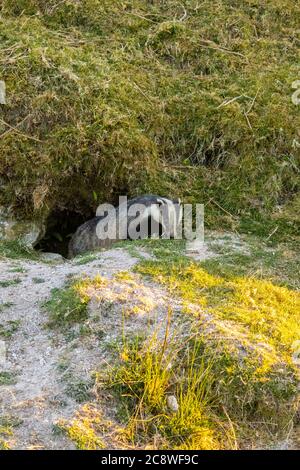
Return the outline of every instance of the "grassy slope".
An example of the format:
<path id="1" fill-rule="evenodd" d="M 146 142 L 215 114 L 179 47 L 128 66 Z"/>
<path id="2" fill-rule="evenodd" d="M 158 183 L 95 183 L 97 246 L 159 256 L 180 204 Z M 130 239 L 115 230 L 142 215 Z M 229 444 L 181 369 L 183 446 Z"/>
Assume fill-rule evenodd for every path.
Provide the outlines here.
<path id="1" fill-rule="evenodd" d="M 297 26 L 296 18 L 299 8 L 294 1 L 287 0 L 238 2 L 230 0 L 168 2 L 135 0 L 130 2 L 103 0 L 68 1 L 4 0 L 0 8 L 0 78 L 6 82 L 8 104 L 0 108 L 0 149 L 1 201 L 30 216 L 48 212 L 52 208 L 64 207 L 81 211 L 89 210 L 105 198 L 112 200 L 120 193 L 138 194 L 143 191 L 155 191 L 207 203 L 207 224 L 220 223 L 250 231 L 261 229 L 265 235 L 278 225 L 276 236 L 289 232 L 295 233 L 300 220 L 293 216 L 299 187 L 299 151 L 294 142 L 299 136 L 299 111 L 291 100 L 291 84 L 299 76 Z M 288 203 L 288 209 L 276 221 L 261 224 L 262 214 L 271 213 L 277 204 Z M 258 220 L 257 228 L 252 222 L 253 218 Z M 226 212 L 214 203 L 220 204 Z"/>

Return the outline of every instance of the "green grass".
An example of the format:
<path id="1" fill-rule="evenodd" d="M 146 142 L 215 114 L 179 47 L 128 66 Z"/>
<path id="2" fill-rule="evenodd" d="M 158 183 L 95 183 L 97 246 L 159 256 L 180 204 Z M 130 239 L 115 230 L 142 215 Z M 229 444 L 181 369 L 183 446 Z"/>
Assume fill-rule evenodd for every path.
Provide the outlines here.
<path id="1" fill-rule="evenodd" d="M 70 397 L 74 399 L 77 403 L 81 404 L 90 400 L 92 396 L 91 388 L 93 384 L 93 381 L 85 381 L 81 379 L 76 379 L 70 374 L 63 377 L 67 384 L 65 389 L 65 393 Z"/>
<path id="2" fill-rule="evenodd" d="M 14 266 L 8 271 L 16 273 L 26 273 L 27 271 L 27 269 L 20 266 Z"/>
<path id="3" fill-rule="evenodd" d="M 278 226 L 273 239 L 295 238 L 299 232 L 299 219 L 296 215 L 299 196 L 299 153 L 295 144 L 298 139 L 298 108 L 291 102 L 292 83 L 299 75 L 297 35 L 299 7 L 293 0 L 238 2 L 234 0 L 206 0 L 199 5 L 198 0 L 159 2 L 108 0 L 85 0 L 81 2 L 3 0 L 0 9 L 0 58 L 7 90 L 7 105 L 1 107 L 0 174 L 3 180 L 0 202 L 11 207 L 23 217 L 39 217 L 55 210 L 65 209 L 88 213 L 104 200 L 116 201 L 118 193 L 136 194 L 155 192 L 207 204 L 206 218 L 208 226 L 216 228 L 220 226 L 259 233 L 266 237 Z"/>
<path id="4" fill-rule="evenodd" d="M 216 317 L 222 319 L 232 321 L 248 335 L 252 335 L 253 339 L 264 341 L 268 344 L 272 344 L 276 350 L 286 356 L 291 355 L 291 345 L 297 340 L 299 331 L 300 293 L 290 289 L 274 284 L 270 280 L 259 279 L 254 276 L 235 276 L 231 274 L 229 277 L 211 274 L 200 264 L 186 260 L 181 263 L 145 261 L 136 269 L 141 273 L 150 275 L 166 286 L 172 294 L 180 296 L 193 315 L 193 305 L 189 308 L 189 302 L 205 309 Z"/>
<path id="5" fill-rule="evenodd" d="M 36 284 L 38 284 L 45 283 L 46 281 L 46 279 L 39 277 L 34 277 L 33 279 L 32 277 L 32 282 Z"/>
<path id="6" fill-rule="evenodd" d="M 166 333 L 165 339 L 161 342 L 154 334 L 147 342 L 141 342 L 139 338 L 134 341 L 123 343 L 120 349 L 121 365 L 112 369 L 107 382 L 104 381 L 105 386 L 112 390 L 121 399 L 123 422 L 126 427 L 126 437 L 136 446 L 147 446 L 151 449 L 158 437 L 158 448 L 189 449 L 196 448 L 200 450 L 221 448 L 221 418 L 217 418 L 213 411 L 213 397 L 210 391 L 211 384 L 210 367 L 206 365 L 198 354 L 197 348 L 189 344 L 183 349 L 180 341 L 176 344 L 173 338 L 168 338 Z M 179 411 L 175 412 L 168 409 L 167 398 L 170 394 L 175 395 L 178 401 Z M 98 379 L 99 386 L 103 388 L 103 375 L 99 374 Z"/>
<path id="7" fill-rule="evenodd" d="M 112 393 L 113 400 L 112 407 L 116 410 L 116 419 L 121 425 L 123 438 L 134 447 L 144 447 L 155 449 L 231 449 L 249 447 L 269 446 L 284 436 L 292 421 L 295 411 L 295 399 L 297 392 L 297 381 L 292 368 L 278 360 L 275 365 L 270 358 L 269 351 L 247 340 L 240 335 L 236 336 L 237 331 L 230 332 L 225 329 L 217 329 L 217 325 L 209 331 L 199 321 L 184 324 L 185 335 L 179 335 L 167 333 L 164 338 L 158 338 L 156 334 L 148 336 L 147 341 L 139 339 L 129 341 L 125 338 L 119 348 L 119 359 L 120 363 L 97 375 L 97 382 L 101 397 L 108 392 Z M 170 410 L 167 404 L 168 395 L 175 395 L 178 405 L 178 412 Z"/>
<path id="8" fill-rule="evenodd" d="M 6 241 L 0 240 L 0 259 L 3 257 L 13 259 L 21 259 L 38 260 L 39 256 L 37 252 L 30 248 L 24 245 L 18 241 Z M 22 272 L 20 271 L 14 271 L 17 272 Z"/>
<path id="9" fill-rule="evenodd" d="M 0 303 L 0 314 L 4 309 L 9 308 L 15 304 L 11 302 L 6 302 L 4 303 Z"/>
<path id="10" fill-rule="evenodd" d="M 0 386 L 4 386 L 11 385 L 15 384 L 17 380 L 16 379 L 16 375 L 17 374 L 6 371 L 0 371 Z"/>
<path id="11" fill-rule="evenodd" d="M 4 324 L 1 324 L 0 322 L 0 337 L 5 338 L 10 338 L 18 329 L 20 325 L 20 321 L 18 320 L 10 320 Z"/>
<path id="12" fill-rule="evenodd" d="M 19 278 L 15 278 L 13 279 L 2 281 L 0 281 L 0 287 L 4 288 L 17 285 L 21 283 L 23 281 Z"/>
<path id="13" fill-rule="evenodd" d="M 43 304 L 43 305 L 49 314 L 49 325 L 52 327 L 65 327 L 73 323 L 80 322 L 87 318 L 87 305 L 88 301 L 84 299 L 78 294 L 73 284 L 64 288 L 56 288 L 52 290 L 50 299 Z"/>
<path id="14" fill-rule="evenodd" d="M 181 316 L 173 315 L 171 308 L 164 332 L 146 331 L 139 337 L 122 336 L 103 343 L 100 347 L 110 351 L 110 360 L 106 370 L 101 370 L 96 376 L 97 394 L 91 398 L 85 384 L 70 378 L 72 397 L 100 409 L 104 406 L 103 397 L 110 396 L 109 414 L 110 424 L 103 422 L 94 409 L 87 413 L 80 411 L 72 421 L 62 423 L 62 428 L 80 449 L 100 448 L 106 445 L 106 435 L 112 436 L 115 447 L 129 446 L 134 448 L 165 449 L 233 449 L 271 447 L 286 437 L 291 428 L 297 406 L 297 370 L 292 358 L 294 345 L 299 335 L 300 293 L 295 289 L 298 280 L 297 253 L 292 250 L 292 244 L 272 246 L 266 241 L 251 235 L 240 238 L 224 233 L 209 233 L 207 237 L 208 246 L 219 256 L 199 263 L 185 256 L 185 243 L 180 241 L 150 240 L 124 243 L 124 248 L 137 251 L 141 248 L 154 256 L 151 260 L 141 259 L 135 270 L 140 274 L 162 284 L 171 297 L 182 302 Z M 109 282 L 99 276 L 94 279 L 75 280 L 73 288 L 81 300 L 87 302 Z M 179 411 L 172 411 L 167 404 L 169 395 L 176 397 Z M 115 279 L 123 283 L 135 276 L 128 272 L 120 272 Z"/>
<path id="15" fill-rule="evenodd" d="M 13 437 L 13 429 L 19 426 L 23 423 L 23 420 L 19 418 L 12 415 L 0 415 L 0 450 L 9 450 L 10 448 L 9 440 Z"/>
<path id="16" fill-rule="evenodd" d="M 98 255 L 94 253 L 86 253 L 86 254 L 78 256 L 73 259 L 74 264 L 78 266 L 84 265 L 97 259 Z"/>

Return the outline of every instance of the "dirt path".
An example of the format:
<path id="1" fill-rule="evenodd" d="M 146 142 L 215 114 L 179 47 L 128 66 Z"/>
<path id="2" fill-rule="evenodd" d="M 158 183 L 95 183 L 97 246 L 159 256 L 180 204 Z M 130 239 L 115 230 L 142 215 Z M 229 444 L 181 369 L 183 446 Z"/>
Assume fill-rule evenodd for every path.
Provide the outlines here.
<path id="1" fill-rule="evenodd" d="M 101 364 L 103 352 L 94 339 L 85 339 L 81 342 L 77 339 L 69 340 L 58 332 L 51 330 L 46 326 L 48 318 L 42 304 L 49 296 L 52 289 L 64 286 L 68 278 L 73 275 L 94 277 L 97 273 L 110 279 L 117 272 L 130 270 L 138 260 L 129 255 L 125 250 L 116 249 L 100 254 L 95 260 L 81 266 L 68 261 L 54 266 L 36 262 L 7 260 L 0 262 L 0 304 L 5 305 L 0 314 L 0 324 L 6 326 L 18 325 L 11 337 L 5 339 L 6 353 L 6 360 L 1 370 L 6 373 L 6 384 L 1 384 L 0 415 L 21 423 L 14 430 L 13 437 L 10 441 L 11 448 L 26 449 L 30 448 L 63 449 L 73 448 L 73 444 L 61 435 L 57 437 L 53 432 L 53 423 L 62 418 L 67 418 L 73 415 L 79 404 L 65 392 L 65 385 L 59 365 L 65 362 L 72 365 L 67 370 L 83 381 L 88 379 L 92 370 Z"/>

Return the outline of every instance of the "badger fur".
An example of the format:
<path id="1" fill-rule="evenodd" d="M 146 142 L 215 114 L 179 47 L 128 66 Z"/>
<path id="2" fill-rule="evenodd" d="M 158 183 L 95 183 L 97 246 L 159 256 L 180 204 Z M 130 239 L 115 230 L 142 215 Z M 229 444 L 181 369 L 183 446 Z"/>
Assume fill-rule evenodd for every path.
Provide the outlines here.
<path id="1" fill-rule="evenodd" d="M 155 195 L 144 195 L 127 201 L 117 208 L 114 215 L 118 223 L 116 230 L 115 236 L 108 238 L 101 237 L 99 228 L 108 224 L 111 218 L 106 214 L 98 215 L 77 228 L 69 243 L 69 259 L 84 252 L 110 248 L 114 242 L 124 239 L 145 238 L 149 236 L 160 236 L 166 238 L 173 238 L 177 235 L 177 230 L 181 227 L 182 211 L 179 200 L 173 200 Z M 140 208 L 138 216 L 135 211 Z M 120 238 L 120 231 L 124 234 Z M 119 224 L 123 225 L 122 231 Z M 137 232 L 137 236 L 131 234 Z"/>

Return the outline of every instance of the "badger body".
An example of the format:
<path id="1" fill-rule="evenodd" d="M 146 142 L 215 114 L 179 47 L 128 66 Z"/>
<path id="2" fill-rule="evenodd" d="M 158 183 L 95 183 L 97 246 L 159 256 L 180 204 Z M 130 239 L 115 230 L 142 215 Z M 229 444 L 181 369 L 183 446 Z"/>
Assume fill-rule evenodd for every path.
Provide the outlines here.
<path id="1" fill-rule="evenodd" d="M 147 233 L 136 238 L 146 238 L 149 236 L 161 236 L 165 238 L 172 238 L 176 235 L 177 227 L 180 226 L 182 218 L 182 211 L 179 200 L 173 200 L 155 195 L 145 195 L 128 200 L 116 209 L 114 214 L 118 223 L 116 227 L 116 232 L 114 237 L 110 238 L 101 237 L 99 230 L 100 225 L 106 226 L 109 222 L 109 215 L 99 215 L 89 220 L 77 228 L 69 243 L 69 258 L 73 257 L 88 251 L 93 251 L 101 249 L 107 249 L 111 247 L 113 243 L 122 239 L 131 239 L 135 238 L 131 235 L 131 229 L 133 225 L 139 230 L 139 225 L 145 227 L 147 223 Z M 137 217 L 135 209 L 141 207 L 142 210 Z M 122 224 L 123 236 L 120 238 L 120 224 Z M 168 216 L 163 218 L 163 213 Z M 154 234 L 153 225 L 156 229 Z"/>

